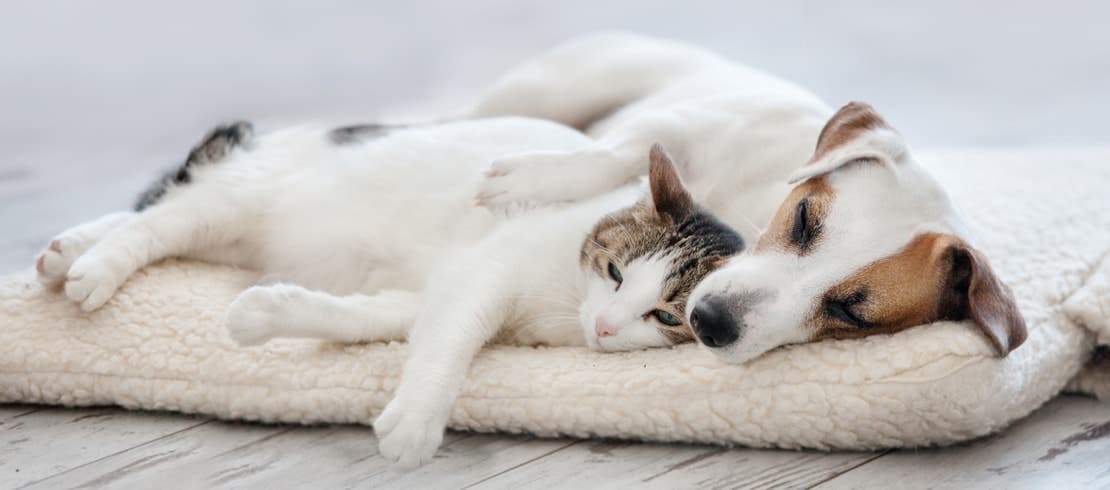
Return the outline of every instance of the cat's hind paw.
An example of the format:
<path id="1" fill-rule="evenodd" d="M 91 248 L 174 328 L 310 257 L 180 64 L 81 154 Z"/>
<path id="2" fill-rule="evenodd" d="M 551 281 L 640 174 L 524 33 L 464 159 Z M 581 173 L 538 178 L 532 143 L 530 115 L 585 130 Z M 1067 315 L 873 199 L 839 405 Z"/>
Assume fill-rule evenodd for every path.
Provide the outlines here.
<path id="1" fill-rule="evenodd" d="M 37 279 L 42 284 L 53 286 L 57 286 L 65 283 L 66 275 L 72 265 L 84 251 L 79 241 L 65 235 L 61 235 L 53 239 L 46 248 L 38 255 L 35 264 Z"/>
<path id="2" fill-rule="evenodd" d="M 93 311 L 104 305 L 115 293 L 126 278 L 126 274 L 122 274 L 110 266 L 107 262 L 86 254 L 75 261 L 65 274 L 65 282 L 64 289 L 67 297 L 71 300 L 78 303 L 84 311 Z"/>

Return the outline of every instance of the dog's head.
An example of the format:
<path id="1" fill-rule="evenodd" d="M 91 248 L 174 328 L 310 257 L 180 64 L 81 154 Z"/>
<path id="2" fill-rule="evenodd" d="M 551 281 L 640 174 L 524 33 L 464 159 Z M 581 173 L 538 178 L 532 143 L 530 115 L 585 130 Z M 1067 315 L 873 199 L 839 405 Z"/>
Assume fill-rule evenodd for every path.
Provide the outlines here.
<path id="1" fill-rule="evenodd" d="M 794 187 L 755 246 L 705 278 L 692 294 L 686 310 L 698 340 L 727 362 L 742 363 L 781 345 L 833 338 L 840 339 L 895 332 L 914 326 L 942 320 L 970 320 L 989 339 L 999 356 L 1004 356 L 1024 342 L 1027 330 L 1008 287 L 998 280 L 985 256 L 966 241 L 966 233 L 945 192 L 921 167 L 913 162 L 900 135 L 866 104 L 850 103 L 835 114 L 821 132 L 813 159 L 789 178 Z"/>

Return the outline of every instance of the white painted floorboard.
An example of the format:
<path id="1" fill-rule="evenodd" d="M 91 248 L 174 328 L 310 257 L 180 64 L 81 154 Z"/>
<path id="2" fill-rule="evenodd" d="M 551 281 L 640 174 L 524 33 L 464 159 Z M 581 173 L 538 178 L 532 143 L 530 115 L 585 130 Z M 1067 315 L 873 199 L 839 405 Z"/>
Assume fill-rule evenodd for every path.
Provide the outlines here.
<path id="1" fill-rule="evenodd" d="M 1083 397 L 1064 397 L 1048 404 L 1030 417 L 997 436 L 951 448 L 892 452 L 855 471 L 849 472 L 827 482 L 820 489 L 850 489 L 871 486 L 892 488 L 911 483 L 932 488 L 985 488 L 1030 489 L 1046 488 L 1059 489 L 1110 488 L 1110 404 Z"/>
<path id="2" fill-rule="evenodd" d="M 807 488 L 836 489 L 1001 488 L 1110 488 L 1110 407 L 1087 397 L 1063 396 L 1001 434 L 950 448 L 868 453 L 824 453 L 809 451 L 783 451 L 615 441 L 585 441 L 449 432 L 441 452 L 432 464 L 410 474 L 393 473 L 377 453 L 373 432 L 364 426 L 280 426 L 224 422 L 182 415 L 130 412 L 115 408 L 74 409 L 0 405 L 0 488 L 487 488 Z"/>

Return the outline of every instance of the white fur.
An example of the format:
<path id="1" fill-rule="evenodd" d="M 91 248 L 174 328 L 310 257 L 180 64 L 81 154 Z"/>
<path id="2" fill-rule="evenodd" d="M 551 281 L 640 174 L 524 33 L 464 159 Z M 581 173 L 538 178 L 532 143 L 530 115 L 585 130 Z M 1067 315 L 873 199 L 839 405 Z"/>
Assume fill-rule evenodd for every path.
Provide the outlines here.
<path id="1" fill-rule="evenodd" d="M 520 114 L 584 126 L 597 143 L 571 152 L 531 152 L 499 159 L 497 170 L 482 186 L 490 206 L 510 205 L 518 201 L 575 201 L 621 184 L 646 172 L 639 155 L 653 142 L 663 142 L 676 159 L 681 176 L 693 196 L 753 243 L 790 190 L 790 185 L 828 173 L 836 197 L 823 228 L 820 251 L 803 258 L 773 252 L 741 254 L 701 282 L 687 303 L 688 314 L 706 294 L 724 292 L 756 294 L 764 300 L 752 306 L 747 320 L 756 327 L 726 349 L 712 349 L 725 362 L 743 362 L 783 344 L 805 341 L 802 321 L 826 289 L 864 265 L 895 252 L 922 231 L 941 231 L 967 238 L 963 226 L 940 186 L 914 161 L 900 135 L 890 130 L 868 131 L 808 166 L 820 131 L 834 111 L 812 94 L 790 83 L 683 44 L 626 34 L 601 34 L 578 39 L 522 65 L 504 77 L 475 109 L 476 116 Z M 879 160 L 881 165 L 853 165 L 854 161 L 865 157 Z"/>
<path id="2" fill-rule="evenodd" d="M 724 364 L 694 346 L 620 353 L 600 353 L 577 348 L 532 348 L 497 345 L 484 349 L 475 359 L 451 416 L 451 427 L 459 430 L 532 434 L 543 437 L 612 438 L 782 448 L 865 450 L 943 445 L 971 440 L 1003 429 L 1055 396 L 1091 356 L 1097 332 L 1110 335 L 1110 216 L 1105 189 L 1110 187 L 1110 148 L 1074 150 L 982 149 L 933 151 L 926 157 L 967 215 L 997 271 L 1010 284 L 1029 323 L 1029 341 L 1002 360 L 985 339 L 963 324 L 944 322 L 895 334 L 783 347 L 744 364 Z M 258 277 L 255 272 L 186 261 L 169 261 L 142 270 L 101 310 L 91 316 L 37 285 L 25 273 L 0 280 L 0 402 L 78 406 L 120 405 L 135 409 L 202 414 L 223 419 L 300 424 L 363 423 L 380 412 L 395 391 L 407 346 L 397 342 L 338 346 L 294 339 L 274 341 L 261 348 L 239 349 L 229 343 L 221 321 L 229 303 Z M 1110 367 L 1090 365 L 1089 375 L 1071 387 L 1110 394 Z M 999 192 L 984 194 L 980 186 L 988 180 Z"/>
<path id="3" fill-rule="evenodd" d="M 449 411 L 472 358 L 484 344 L 498 336 L 504 344 L 588 346 L 600 350 L 623 350 L 670 345 L 646 314 L 658 300 L 667 270 L 656 265 L 630 268 L 631 285 L 615 292 L 609 280 L 579 267 L 579 251 L 589 230 L 603 215 L 635 203 L 645 191 L 638 184 L 572 205 L 496 214 L 471 202 L 490 160 L 504 154 L 540 148 L 570 152 L 592 143 L 585 135 L 555 123 L 517 118 L 500 118 L 398 130 L 373 140 L 338 145 L 321 129 L 297 128 L 265 135 L 231 151 L 222 161 L 193 165 L 189 184 L 168 190 L 159 202 L 138 213 L 118 213 L 64 232 L 44 251 L 37 264 L 41 282 L 64 286 L 66 295 L 87 311 L 100 308 L 137 269 L 165 257 L 186 257 L 261 270 L 270 284 L 246 289 L 231 306 L 226 321 L 230 336 L 241 345 L 258 345 L 276 337 L 313 337 L 347 342 L 410 339 L 411 355 L 395 398 L 375 423 L 383 454 L 406 469 L 428 461 L 438 447 Z M 592 302 L 626 305 L 622 316 L 608 318 L 619 332 L 598 341 Z"/>
<path id="4" fill-rule="evenodd" d="M 789 190 L 788 179 L 797 181 L 828 172 L 837 197 L 829 214 L 821 251 L 805 259 L 745 253 L 711 276 L 689 298 L 688 311 L 709 291 L 758 292 L 764 298 L 749 313 L 761 326 L 734 346 L 714 352 L 728 362 L 743 362 L 778 345 L 804 340 L 800 316 L 837 279 L 893 251 L 923 229 L 962 230 L 941 189 L 913 161 L 897 134 L 870 133 L 809 169 L 797 170 L 807 161 L 831 109 L 812 94 L 789 83 L 685 45 L 628 35 L 601 35 L 572 42 L 509 73 L 478 106 L 474 116 L 513 114 L 546 118 L 588 128 L 595 141 L 550 124 L 518 119 L 448 125 L 438 131 L 412 130 L 352 149 L 332 149 L 319 132 L 295 130 L 270 136 L 258 148 L 234 155 L 236 162 L 199 169 L 196 182 L 205 192 L 171 193 L 163 203 L 118 226 L 73 263 L 65 277 L 66 294 L 88 311 L 101 306 L 137 268 L 166 256 L 191 256 L 266 270 L 276 279 L 336 294 L 371 294 L 385 290 L 422 291 L 425 300 L 417 310 L 410 336 L 412 351 L 396 396 L 376 423 L 383 454 L 406 467 L 426 462 L 433 454 L 471 357 L 504 326 L 515 342 L 572 345 L 585 339 L 592 348 L 621 349 L 661 341 L 648 322 L 634 315 L 651 283 L 631 280 L 626 298 L 618 289 L 607 301 L 604 279 L 567 277 L 576 267 L 547 267 L 535 257 L 553 257 L 551 264 L 571 264 L 582 234 L 604 212 L 632 202 L 625 193 L 605 194 L 644 174 L 647 148 L 656 141 L 668 146 L 693 197 L 738 229 L 751 244 Z M 269 315 L 283 301 L 293 301 L 309 312 L 313 296 L 304 291 L 251 289 L 236 303 L 230 328 L 246 344 L 297 331 L 340 339 L 395 338 L 409 306 L 381 322 L 344 324 L 347 330 L 310 329 L 295 315 Z M 573 207 L 537 210 L 503 220 L 468 205 L 474 195 L 495 209 L 510 209 L 529 202 L 577 202 Z M 338 318 L 384 301 L 327 299 Z M 598 338 L 593 328 L 598 318 L 622 323 L 617 336 Z M 888 162 L 880 166 L 850 165 L 859 156 L 878 156 Z M 493 161 L 489 178 L 480 180 L 476 170 Z M 277 316 L 273 333 L 258 330 Z M 586 296 L 581 310 L 564 306 Z M 359 332 L 368 325 L 383 325 L 380 332 Z M 360 213 L 353 227 L 351 209 Z"/>
<path id="5" fill-rule="evenodd" d="M 622 269 L 623 281 L 618 289 L 614 281 L 591 281 L 581 306 L 579 316 L 581 324 L 586 331 L 584 337 L 591 348 L 604 351 L 627 350 L 645 347 L 661 347 L 671 344 L 656 327 L 657 320 L 644 314 L 653 310 L 659 299 L 659 279 L 666 276 L 669 269 L 667 259 L 660 257 L 642 257 L 629 262 Z M 597 325 L 600 321 L 608 325 L 616 332 L 602 337 L 597 330 Z"/>

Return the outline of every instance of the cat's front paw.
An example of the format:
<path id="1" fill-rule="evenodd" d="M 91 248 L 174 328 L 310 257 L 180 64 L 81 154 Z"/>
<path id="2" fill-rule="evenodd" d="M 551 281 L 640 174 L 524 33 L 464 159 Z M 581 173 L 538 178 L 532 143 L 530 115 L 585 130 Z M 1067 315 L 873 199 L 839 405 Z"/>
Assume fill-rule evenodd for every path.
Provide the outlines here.
<path id="1" fill-rule="evenodd" d="M 64 289 L 67 296 L 70 300 L 77 302 L 84 311 L 93 311 L 104 305 L 115 293 L 126 278 L 127 274 L 112 266 L 108 261 L 86 254 L 76 260 L 65 274 L 65 282 Z"/>
<path id="2" fill-rule="evenodd" d="M 479 191 L 475 198 L 475 204 L 493 209 L 504 209 L 514 206 L 531 206 L 574 201 L 599 193 L 591 181 L 592 172 L 583 173 L 579 171 L 580 164 L 575 160 L 579 157 L 572 153 L 538 152 L 505 157 L 494 161 L 479 186 Z"/>
<path id="3" fill-rule="evenodd" d="M 442 441 L 450 410 L 443 410 L 434 403 L 412 403 L 396 396 L 372 425 L 379 440 L 379 453 L 392 463 L 394 469 L 401 471 L 410 471 L 432 461 Z"/>
<path id="4" fill-rule="evenodd" d="M 229 308 L 225 322 L 229 335 L 233 341 L 240 346 L 254 346 L 264 344 L 276 336 L 276 323 L 281 320 L 282 312 L 282 296 L 275 286 L 253 286 L 240 294 Z"/>
<path id="5" fill-rule="evenodd" d="M 37 278 L 40 283 L 52 286 L 60 285 L 65 282 L 66 275 L 72 265 L 84 251 L 80 241 L 64 234 L 54 238 L 38 256 L 35 263 Z"/>

